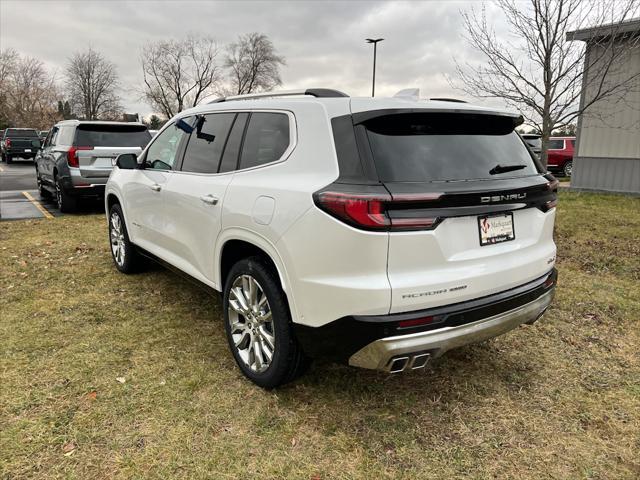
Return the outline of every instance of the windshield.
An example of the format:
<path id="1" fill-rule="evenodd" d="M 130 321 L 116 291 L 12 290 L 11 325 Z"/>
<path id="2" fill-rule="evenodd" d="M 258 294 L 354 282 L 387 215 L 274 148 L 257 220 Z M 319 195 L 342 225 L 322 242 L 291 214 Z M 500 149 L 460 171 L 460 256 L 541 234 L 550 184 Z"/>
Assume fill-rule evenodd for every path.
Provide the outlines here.
<path id="1" fill-rule="evenodd" d="M 522 140 L 513 130 L 513 120 L 508 117 L 488 115 L 449 113 L 410 113 L 390 115 L 375 118 L 365 123 L 378 175 L 383 182 L 416 182 L 488 179 L 533 175 L 539 172 Z"/>
<path id="2" fill-rule="evenodd" d="M 137 147 L 144 148 L 151 139 L 151 136 L 145 126 L 127 125 L 92 125 L 81 125 L 77 128 L 74 145 L 79 146 L 106 147 Z"/>
<path id="3" fill-rule="evenodd" d="M 7 129 L 6 133 L 6 137 L 29 137 L 38 138 L 38 134 L 37 134 L 36 130 L 24 129 Z"/>

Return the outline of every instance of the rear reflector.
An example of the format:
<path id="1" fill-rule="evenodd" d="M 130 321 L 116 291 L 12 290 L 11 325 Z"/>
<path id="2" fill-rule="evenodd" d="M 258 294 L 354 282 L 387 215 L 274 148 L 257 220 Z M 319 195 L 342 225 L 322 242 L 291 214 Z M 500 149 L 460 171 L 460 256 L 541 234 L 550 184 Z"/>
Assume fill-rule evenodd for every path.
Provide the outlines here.
<path id="1" fill-rule="evenodd" d="M 425 316 L 427 317 L 415 318 L 417 319 L 403 320 L 398 322 L 398 328 L 407 328 L 421 326 L 429 324 L 433 322 L 434 318 L 433 316 Z"/>
<path id="2" fill-rule="evenodd" d="M 399 217 L 391 218 L 388 214 L 388 209 L 408 203 L 431 202 L 439 199 L 443 194 L 408 195 L 396 197 L 386 194 L 351 193 L 327 191 L 314 193 L 314 200 L 317 206 L 329 214 L 342 221 L 355 227 L 367 230 L 385 231 L 390 230 L 416 230 L 433 228 L 438 223 L 438 218 L 424 217 Z"/>

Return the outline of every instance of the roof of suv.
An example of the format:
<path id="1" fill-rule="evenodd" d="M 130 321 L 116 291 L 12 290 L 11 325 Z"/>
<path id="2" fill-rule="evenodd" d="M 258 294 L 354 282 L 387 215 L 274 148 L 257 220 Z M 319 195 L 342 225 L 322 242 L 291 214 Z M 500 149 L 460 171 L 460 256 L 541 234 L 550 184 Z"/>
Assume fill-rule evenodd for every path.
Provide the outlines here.
<path id="1" fill-rule="evenodd" d="M 329 117 L 373 111 L 385 110 L 410 111 L 414 110 L 440 112 L 463 113 L 473 113 L 506 116 L 516 119 L 521 114 L 498 109 L 484 107 L 453 100 L 416 100 L 407 98 L 361 97 L 317 97 L 300 93 L 298 97 L 288 93 L 284 96 L 280 96 L 275 91 L 272 96 L 248 96 L 244 98 L 231 98 L 200 105 L 181 112 L 180 116 L 184 116 L 215 111 L 235 110 L 272 109 L 283 109 L 295 108 L 296 105 L 313 103 L 323 105 L 327 109 Z"/>
<path id="2" fill-rule="evenodd" d="M 69 125 L 73 126 L 80 125 L 123 125 L 146 126 L 142 123 L 138 122 L 132 122 L 110 121 L 96 121 L 92 120 L 92 121 L 72 119 L 73 120 L 64 120 L 55 124 L 58 125 Z"/>

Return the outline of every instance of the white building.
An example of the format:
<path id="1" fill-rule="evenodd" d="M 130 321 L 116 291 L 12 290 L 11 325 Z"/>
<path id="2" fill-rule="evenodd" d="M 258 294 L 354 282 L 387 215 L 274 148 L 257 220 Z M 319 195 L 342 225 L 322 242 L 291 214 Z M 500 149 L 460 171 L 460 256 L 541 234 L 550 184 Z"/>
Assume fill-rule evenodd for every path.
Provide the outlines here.
<path id="1" fill-rule="evenodd" d="M 640 193 L 640 41 L 640 18 L 614 25 L 578 30 L 567 34 L 567 41 L 577 40 L 586 42 L 585 68 L 580 102 L 582 106 L 591 100 L 598 86 L 602 69 L 594 65 L 591 70 L 587 67 L 594 63 L 594 59 L 601 56 L 602 49 L 606 48 L 613 35 L 617 47 L 621 46 L 626 49 L 611 67 L 609 78 L 614 81 L 635 76 L 634 83 L 631 88 L 624 90 L 623 98 L 604 99 L 596 103 L 579 118 L 571 187 L 580 189 L 630 193 Z"/>

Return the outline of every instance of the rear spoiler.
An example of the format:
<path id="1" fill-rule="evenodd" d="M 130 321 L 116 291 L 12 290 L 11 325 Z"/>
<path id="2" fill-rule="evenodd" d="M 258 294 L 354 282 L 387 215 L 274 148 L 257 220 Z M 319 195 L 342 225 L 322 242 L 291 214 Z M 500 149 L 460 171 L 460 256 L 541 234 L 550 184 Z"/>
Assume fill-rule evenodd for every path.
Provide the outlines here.
<path id="1" fill-rule="evenodd" d="M 525 121 L 521 114 L 502 111 L 480 110 L 465 108 L 461 106 L 461 108 L 449 108 L 445 109 L 429 108 L 384 109 L 353 113 L 352 117 L 354 125 L 360 124 L 379 117 L 392 115 L 417 113 L 430 114 L 434 113 L 459 114 L 481 115 L 502 117 L 512 119 L 514 129 Z"/>

